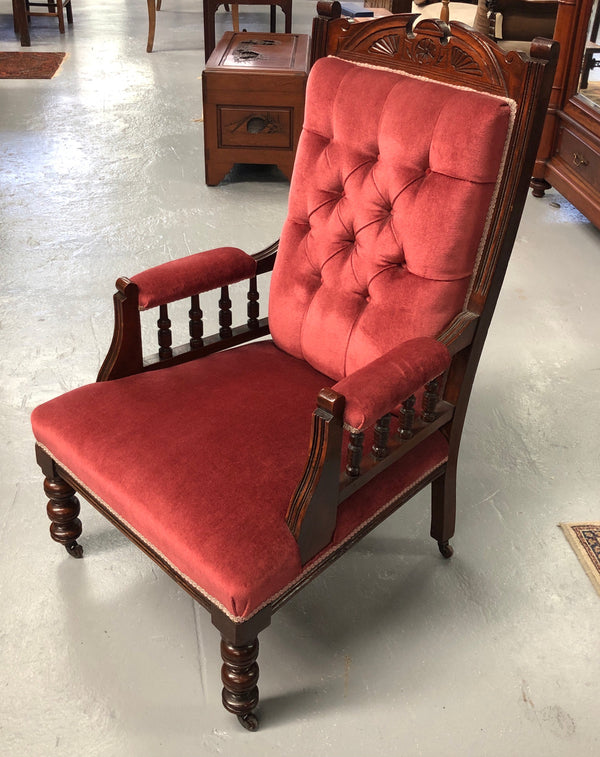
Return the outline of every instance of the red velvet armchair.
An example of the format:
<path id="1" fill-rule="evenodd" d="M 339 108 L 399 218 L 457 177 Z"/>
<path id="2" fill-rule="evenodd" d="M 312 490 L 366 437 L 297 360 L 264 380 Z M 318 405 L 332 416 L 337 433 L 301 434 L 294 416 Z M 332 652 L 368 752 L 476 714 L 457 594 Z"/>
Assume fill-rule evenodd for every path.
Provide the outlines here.
<path id="1" fill-rule="evenodd" d="M 38 460 L 45 477 L 51 536 L 74 557 L 81 557 L 78 493 L 98 509 L 205 607 L 221 634 L 223 703 L 251 731 L 257 727 L 258 636 L 281 605 L 418 491 L 432 484 L 432 534 L 445 558 L 452 554 L 458 448 L 471 385 L 522 211 L 556 60 L 556 44 L 541 40 L 534 44 L 532 60 L 511 53 L 508 58 L 491 42 L 461 26 L 426 20 L 413 30 L 414 16 L 394 16 L 356 25 L 321 18 L 315 27 L 315 49 L 336 48 L 337 55 L 317 61 L 310 75 L 304 129 L 291 184 L 288 215 L 279 243 L 254 256 L 229 246 L 174 261 L 117 282 L 115 335 L 97 381 L 37 407 L 32 416 Z M 189 343 L 173 348 L 168 304 L 189 297 Z M 220 287 L 220 333 L 204 337 L 200 294 Z M 158 354 L 143 357 L 139 310 L 158 308 Z M 228 286 L 248 280 L 248 320 L 233 328 Z M 272 270 L 268 318 L 259 318 L 257 276 Z"/>

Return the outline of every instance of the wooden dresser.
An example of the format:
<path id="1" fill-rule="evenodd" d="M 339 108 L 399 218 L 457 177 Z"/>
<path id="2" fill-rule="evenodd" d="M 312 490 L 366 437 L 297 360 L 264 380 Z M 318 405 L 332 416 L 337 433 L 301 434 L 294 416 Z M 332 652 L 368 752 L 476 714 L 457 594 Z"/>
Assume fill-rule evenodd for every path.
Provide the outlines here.
<path id="1" fill-rule="evenodd" d="M 533 194 L 540 197 L 549 186 L 553 186 L 595 225 L 600 228 L 600 81 L 589 72 L 598 65 L 598 37 L 599 0 L 559 0 L 559 5 L 554 37 L 562 45 L 551 99 L 532 180 Z"/>
<path id="2" fill-rule="evenodd" d="M 290 179 L 297 145 L 303 123 L 305 90 L 309 63 L 309 35 L 245 33 L 226 32 L 210 57 L 202 76 L 203 88 L 206 184 L 217 185 L 235 163 L 274 164 Z"/>

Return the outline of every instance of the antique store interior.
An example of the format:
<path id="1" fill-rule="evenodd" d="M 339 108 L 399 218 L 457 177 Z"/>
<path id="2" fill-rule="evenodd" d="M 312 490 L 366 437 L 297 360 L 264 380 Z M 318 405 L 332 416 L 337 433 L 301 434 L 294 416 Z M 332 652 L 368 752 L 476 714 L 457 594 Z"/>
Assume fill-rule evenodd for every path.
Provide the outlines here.
<path id="1" fill-rule="evenodd" d="M 599 754 L 600 599 L 557 524 L 599 520 L 600 231 L 555 190 L 528 200 L 505 283 L 476 378 L 459 462 L 459 510 L 454 559 L 444 562 L 429 535 L 429 496 L 425 490 L 285 606 L 261 637 L 261 729 L 255 734 L 244 731 L 220 704 L 219 636 L 206 612 L 92 508 L 82 502 L 84 560 L 72 560 L 49 538 L 42 479 L 35 461 L 29 414 L 38 403 L 94 380 L 112 333 L 112 295 L 117 277 L 205 249 L 232 244 L 253 253 L 277 239 L 286 211 L 289 183 L 276 168 L 239 166 L 218 186 L 208 187 L 204 175 L 201 74 L 204 66 L 202 7 L 192 0 L 165 0 L 158 14 L 154 52 L 146 53 L 147 3 L 73 0 L 74 23 L 61 36 L 53 18 L 35 18 L 31 25 L 32 51 L 67 51 L 68 57 L 52 80 L 5 80 L 0 83 L 1 181 L 2 420 L 0 646 L 0 756 L 7 757 L 62 755 L 121 757 L 371 755 L 497 757 L 501 755 L 568 757 Z M 249 31 L 269 29 L 268 6 L 240 7 L 240 25 Z M 293 0 L 293 32 L 308 33 L 315 8 L 313 0 Z M 10 3 L 4 0 L 0 17 L 1 49 L 21 50 L 13 31 Z M 217 12 L 217 40 L 232 23 L 223 7 Z M 245 307 L 245 289 L 234 287 L 234 307 Z"/>

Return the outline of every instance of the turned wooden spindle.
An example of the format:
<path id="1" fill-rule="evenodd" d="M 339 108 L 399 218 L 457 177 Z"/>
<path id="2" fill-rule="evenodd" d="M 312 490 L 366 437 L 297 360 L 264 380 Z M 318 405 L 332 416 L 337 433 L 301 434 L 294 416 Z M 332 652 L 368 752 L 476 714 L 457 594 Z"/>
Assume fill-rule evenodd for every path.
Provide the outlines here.
<path id="1" fill-rule="evenodd" d="M 197 349 L 203 345 L 203 313 L 200 307 L 200 302 L 199 295 L 196 294 L 191 297 L 191 307 L 188 314 L 189 316 L 189 324 L 190 346 L 193 349 Z"/>
<path id="2" fill-rule="evenodd" d="M 445 23 L 449 23 L 449 18 L 450 14 L 449 9 L 449 0 L 441 0 L 442 4 L 440 15 L 440 19 Z"/>
<path id="3" fill-rule="evenodd" d="M 377 459 L 382 459 L 386 457 L 388 453 L 388 443 L 390 428 L 391 414 L 387 414 L 377 420 L 374 430 L 374 442 L 372 448 L 372 455 Z"/>
<path id="4" fill-rule="evenodd" d="M 221 288 L 221 296 L 219 302 L 219 323 L 220 327 L 219 331 L 219 335 L 222 339 L 232 337 L 232 328 L 231 330 L 232 319 L 231 308 L 232 304 L 227 286 Z"/>
<path id="5" fill-rule="evenodd" d="M 248 730 L 255 731 L 258 727 L 258 720 L 253 711 L 258 704 L 259 694 L 257 683 L 259 676 L 259 670 L 257 659 L 259 647 L 258 639 L 244 645 L 236 646 L 222 639 L 221 644 L 221 654 L 223 662 L 221 673 L 221 677 L 223 685 L 222 700 L 224 707 L 230 712 L 236 715 L 241 724 Z"/>
<path id="6" fill-rule="evenodd" d="M 436 417 L 436 407 L 439 400 L 439 379 L 437 378 L 425 384 L 425 390 L 423 401 L 423 408 L 422 417 L 425 422 L 429 423 L 435 421 Z"/>
<path id="7" fill-rule="evenodd" d="M 413 427 L 415 415 L 415 411 L 414 408 L 416 400 L 415 395 L 412 395 L 402 403 L 402 408 L 400 412 L 401 413 L 402 423 L 398 430 L 401 439 L 408 440 L 413 437 Z"/>
<path id="8" fill-rule="evenodd" d="M 256 277 L 252 277 L 249 282 L 249 289 L 247 295 L 248 302 L 247 309 L 248 319 L 247 324 L 250 329 L 255 329 L 259 327 L 259 293 L 257 287 L 257 281 Z"/>
<path id="9" fill-rule="evenodd" d="M 44 482 L 44 490 L 49 500 L 47 504 L 47 513 L 51 522 L 50 533 L 53 540 L 63 545 L 69 554 L 80 559 L 83 555 L 83 549 L 76 541 L 82 532 L 82 524 L 78 517 L 80 510 L 80 504 L 75 494 L 75 490 L 61 478 L 46 478 Z"/>
<path id="10" fill-rule="evenodd" d="M 364 432 L 351 432 L 348 446 L 347 457 L 347 464 L 345 470 L 348 476 L 353 477 L 359 477 L 361 470 L 361 463 L 363 454 Z"/>
<path id="11" fill-rule="evenodd" d="M 172 357 L 172 351 L 171 347 L 172 343 L 171 320 L 169 318 L 167 305 L 160 305 L 159 310 L 159 318 L 157 322 L 158 330 L 159 358 L 164 359 Z"/>

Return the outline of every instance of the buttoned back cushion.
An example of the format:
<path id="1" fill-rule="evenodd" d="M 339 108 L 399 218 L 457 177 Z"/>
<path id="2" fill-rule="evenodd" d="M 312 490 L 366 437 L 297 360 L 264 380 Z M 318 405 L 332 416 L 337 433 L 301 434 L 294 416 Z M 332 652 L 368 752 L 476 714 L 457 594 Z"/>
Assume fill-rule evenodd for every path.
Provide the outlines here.
<path id="1" fill-rule="evenodd" d="M 309 77 L 305 120 L 295 162 L 288 211 L 271 284 L 269 317 L 272 335 L 278 346 L 336 380 L 349 374 L 405 340 L 421 336 L 436 336 L 463 306 L 499 170 L 510 123 L 510 105 L 502 99 L 385 70 L 376 70 L 333 58 L 318 60 Z"/>

